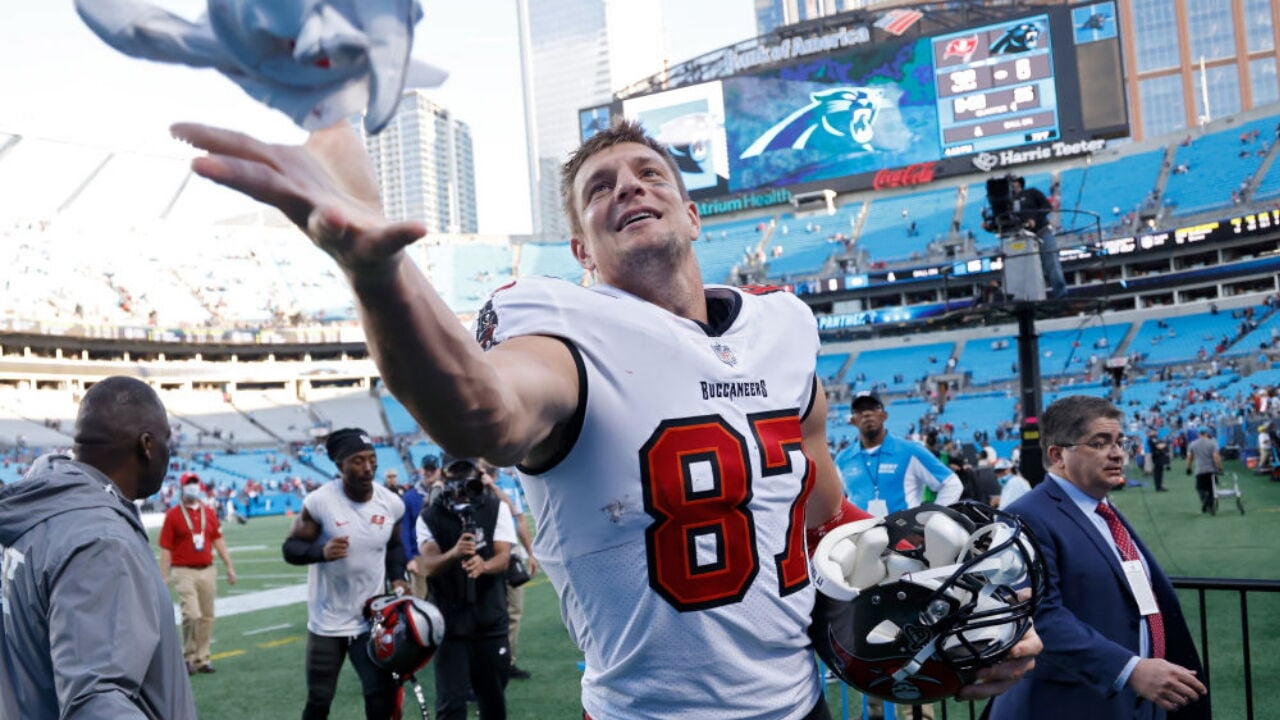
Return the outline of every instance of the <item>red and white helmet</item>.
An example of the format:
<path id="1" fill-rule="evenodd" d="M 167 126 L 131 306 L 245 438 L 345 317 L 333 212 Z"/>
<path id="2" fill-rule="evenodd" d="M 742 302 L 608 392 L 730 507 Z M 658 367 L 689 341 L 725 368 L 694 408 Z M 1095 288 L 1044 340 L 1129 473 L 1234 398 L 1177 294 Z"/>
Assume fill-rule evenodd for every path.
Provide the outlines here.
<path id="1" fill-rule="evenodd" d="M 430 661 L 443 639 L 445 625 L 443 617 L 434 604 L 415 597 L 388 594 L 373 597 L 365 604 L 365 616 L 371 623 L 368 653 L 374 664 L 401 677 L 413 675 Z"/>
<path id="2" fill-rule="evenodd" d="M 1035 539 L 1020 519 L 976 502 L 963 502 L 949 507 L 927 504 L 881 518 L 872 518 L 838 526 L 823 538 L 813 555 L 812 570 L 817 594 L 810 636 L 819 655 L 837 676 L 860 691 L 896 703 L 923 703 L 952 696 L 962 687 L 973 682 L 979 669 L 1002 660 L 1028 629 L 1045 587 L 1046 573 Z M 1030 596 L 1018 597 L 1019 588 L 1030 588 Z"/>

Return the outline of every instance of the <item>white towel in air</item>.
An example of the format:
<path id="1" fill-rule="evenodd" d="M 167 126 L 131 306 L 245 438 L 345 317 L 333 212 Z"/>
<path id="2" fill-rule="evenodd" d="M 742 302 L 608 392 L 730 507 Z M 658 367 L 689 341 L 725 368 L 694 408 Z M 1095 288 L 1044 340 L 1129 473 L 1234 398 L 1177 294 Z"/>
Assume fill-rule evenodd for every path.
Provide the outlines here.
<path id="1" fill-rule="evenodd" d="M 448 75 L 444 71 L 411 58 L 414 25 L 423 17 L 419 0 L 208 0 L 208 12 L 194 23 L 142 0 L 75 0 L 80 17 L 104 41 L 121 52 L 139 58 L 216 69 L 237 83 L 251 96 L 286 114 L 306 130 L 324 127 L 359 112 L 365 112 L 364 126 L 371 134 L 380 131 L 392 117 L 405 87 L 437 87 Z"/>

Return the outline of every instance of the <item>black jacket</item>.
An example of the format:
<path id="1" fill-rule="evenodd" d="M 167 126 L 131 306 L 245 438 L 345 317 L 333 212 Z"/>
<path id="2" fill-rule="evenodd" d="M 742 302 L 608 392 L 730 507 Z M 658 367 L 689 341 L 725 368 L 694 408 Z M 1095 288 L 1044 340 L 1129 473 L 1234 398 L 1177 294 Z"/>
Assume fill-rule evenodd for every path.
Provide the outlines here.
<path id="1" fill-rule="evenodd" d="M 428 579 L 430 598 L 441 610 L 446 624 L 446 639 L 493 637 L 505 636 L 508 631 L 505 573 L 483 575 L 473 580 L 468 577 L 460 562 L 456 562 L 440 573 Z M 462 534 L 462 518 L 447 507 L 444 497 L 439 497 L 423 509 L 422 516 L 441 551 L 446 553 L 457 543 Z M 501 501 L 487 491 L 482 499 L 474 504 L 474 520 L 485 541 L 476 554 L 487 560 L 493 557 L 495 551 L 493 538 Z M 474 585 L 473 601 L 469 600 L 468 585 Z"/>

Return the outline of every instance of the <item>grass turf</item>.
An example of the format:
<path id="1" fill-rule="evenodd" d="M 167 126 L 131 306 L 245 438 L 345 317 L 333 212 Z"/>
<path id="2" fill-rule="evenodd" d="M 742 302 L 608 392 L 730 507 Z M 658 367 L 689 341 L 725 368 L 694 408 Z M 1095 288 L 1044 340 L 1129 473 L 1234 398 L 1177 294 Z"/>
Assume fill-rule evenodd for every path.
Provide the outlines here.
<path id="1" fill-rule="evenodd" d="M 1227 468 L 1237 470 L 1247 512 L 1240 516 L 1231 500 L 1225 499 L 1217 516 L 1201 515 L 1192 480 L 1178 471 L 1165 474 L 1168 493 L 1155 493 L 1150 483 L 1112 494 L 1114 500 L 1172 577 L 1280 579 L 1276 548 L 1280 546 L 1280 485 L 1251 474 L 1233 462 Z M 305 602 L 218 618 L 214 628 L 214 663 L 219 672 L 191 678 L 201 719 L 282 718 L 299 717 L 305 697 L 304 657 L 306 629 Z M 519 645 L 519 665 L 533 673 L 533 680 L 512 681 L 507 690 L 508 714 L 513 720 L 580 717 L 578 653 L 561 625 L 556 597 L 541 575 L 527 586 L 525 617 Z M 279 548 L 291 521 L 290 517 L 255 518 L 248 524 L 223 527 L 241 581 L 229 587 L 220 576 L 220 597 L 305 583 L 306 571 L 283 563 Z M 1214 711 L 1217 717 L 1245 718 L 1239 597 L 1234 593 L 1210 592 L 1207 604 Z M 1265 691 L 1267 680 L 1280 672 L 1280 593 L 1254 593 L 1248 600 L 1256 718 L 1280 717 L 1280 697 Z M 331 716 L 338 720 L 364 717 L 358 681 L 349 666 L 343 669 Z M 1198 599 L 1195 592 L 1181 591 L 1182 601 L 1195 637 L 1199 638 Z M 838 718 L 843 694 L 838 684 L 829 684 L 827 699 Z M 420 680 L 430 702 L 434 695 L 430 667 Z M 947 717 L 969 718 L 968 705 L 951 705 Z M 855 691 L 845 693 L 854 718 L 862 702 Z M 412 699 L 405 717 L 415 717 Z"/>

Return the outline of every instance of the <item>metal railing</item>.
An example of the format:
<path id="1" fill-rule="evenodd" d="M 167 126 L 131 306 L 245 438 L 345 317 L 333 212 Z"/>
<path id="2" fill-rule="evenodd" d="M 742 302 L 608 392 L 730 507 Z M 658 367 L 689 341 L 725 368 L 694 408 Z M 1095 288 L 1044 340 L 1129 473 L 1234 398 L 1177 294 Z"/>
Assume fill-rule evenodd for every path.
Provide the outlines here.
<path id="1" fill-rule="evenodd" d="M 1243 665 L 1243 696 L 1246 720 L 1255 720 L 1255 711 L 1248 606 L 1249 593 L 1280 593 L 1280 581 L 1270 580 L 1195 578 L 1170 578 L 1176 589 L 1195 591 L 1197 595 L 1201 658 L 1205 677 L 1209 677 L 1211 670 L 1210 638 L 1206 596 L 1208 591 L 1237 593 L 1239 598 L 1239 618 L 1241 637 L 1240 651 Z M 858 695 L 842 685 L 840 689 L 841 705 L 840 717 L 844 720 L 854 720 L 863 716 Z M 953 705 L 949 715 L 947 703 L 938 703 L 935 707 L 941 720 L 966 717 L 961 709 Z M 969 720 L 979 718 L 986 703 L 969 701 L 967 707 Z M 900 720 L 916 717 L 911 708 L 898 707 L 895 716 Z M 1211 685 L 1211 694 L 1221 690 Z M 1184 607 L 1184 613 L 1190 618 L 1191 614 Z"/>

